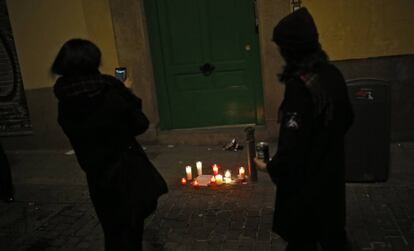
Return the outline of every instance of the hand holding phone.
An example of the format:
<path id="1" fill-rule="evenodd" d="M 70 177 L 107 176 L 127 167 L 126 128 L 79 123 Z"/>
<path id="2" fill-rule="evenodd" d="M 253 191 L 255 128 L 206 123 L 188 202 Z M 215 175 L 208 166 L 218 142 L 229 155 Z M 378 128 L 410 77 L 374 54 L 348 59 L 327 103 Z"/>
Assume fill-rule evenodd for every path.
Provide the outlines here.
<path id="1" fill-rule="evenodd" d="M 115 70 L 115 77 L 121 81 L 124 82 L 127 78 L 127 68 L 125 67 L 116 67 Z"/>

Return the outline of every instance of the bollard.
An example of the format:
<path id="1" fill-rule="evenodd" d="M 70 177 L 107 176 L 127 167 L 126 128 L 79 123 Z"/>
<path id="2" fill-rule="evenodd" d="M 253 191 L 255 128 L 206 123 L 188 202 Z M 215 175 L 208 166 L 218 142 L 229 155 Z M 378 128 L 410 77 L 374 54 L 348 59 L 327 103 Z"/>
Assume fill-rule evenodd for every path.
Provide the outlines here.
<path id="1" fill-rule="evenodd" d="M 255 135 L 254 137 L 255 128 L 253 127 L 249 127 L 245 128 L 247 146 L 247 150 L 248 170 L 251 182 L 257 182 L 258 178 L 257 173 L 257 171 L 254 160 L 255 156 L 255 146 Z"/>

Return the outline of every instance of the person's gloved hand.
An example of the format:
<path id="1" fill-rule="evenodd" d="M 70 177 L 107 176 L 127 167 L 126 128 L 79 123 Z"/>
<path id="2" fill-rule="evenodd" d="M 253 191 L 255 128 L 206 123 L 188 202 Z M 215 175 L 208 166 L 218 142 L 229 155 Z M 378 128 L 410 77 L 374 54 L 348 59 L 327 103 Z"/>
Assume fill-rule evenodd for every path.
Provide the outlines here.
<path id="1" fill-rule="evenodd" d="M 263 160 L 256 158 L 254 158 L 254 161 L 256 165 L 257 170 L 264 171 L 264 172 L 267 171 L 267 165 Z"/>
<path id="2" fill-rule="evenodd" d="M 125 86 L 126 87 L 129 89 L 133 88 L 132 87 L 132 83 L 133 84 L 132 80 L 128 78 L 126 78 L 123 82 L 123 83 Z"/>

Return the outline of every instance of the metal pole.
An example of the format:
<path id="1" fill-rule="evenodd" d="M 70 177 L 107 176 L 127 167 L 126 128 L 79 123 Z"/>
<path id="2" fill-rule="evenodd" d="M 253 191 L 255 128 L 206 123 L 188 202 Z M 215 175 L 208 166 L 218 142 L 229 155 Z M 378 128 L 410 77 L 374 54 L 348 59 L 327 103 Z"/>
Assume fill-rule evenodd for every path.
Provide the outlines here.
<path id="1" fill-rule="evenodd" d="M 257 173 L 257 171 L 254 160 L 256 154 L 255 145 L 255 138 L 254 134 L 255 132 L 255 128 L 253 127 L 249 127 L 245 128 L 247 147 L 247 152 L 248 170 L 251 182 L 257 182 L 258 178 Z"/>

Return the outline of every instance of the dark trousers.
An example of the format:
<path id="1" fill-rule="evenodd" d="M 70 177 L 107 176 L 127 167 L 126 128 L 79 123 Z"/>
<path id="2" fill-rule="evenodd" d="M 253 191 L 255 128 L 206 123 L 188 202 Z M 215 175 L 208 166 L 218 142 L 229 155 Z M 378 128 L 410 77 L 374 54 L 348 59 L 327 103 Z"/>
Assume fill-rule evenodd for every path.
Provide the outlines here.
<path id="1" fill-rule="evenodd" d="M 9 198 L 13 196 L 13 189 L 12 180 L 9 162 L 1 143 L 0 144 L 0 199 L 5 199 Z"/>
<path id="2" fill-rule="evenodd" d="M 320 242 L 311 242 L 293 243 L 289 242 L 286 251 L 350 251 L 346 245 L 337 243 L 333 243 L 328 241 L 326 242 L 322 241 Z"/>
<path id="3" fill-rule="evenodd" d="M 351 251 L 352 249 L 348 241 L 345 233 L 339 236 L 321 239 L 322 240 L 311 240 L 306 238 L 294 240 L 289 241 L 285 251 Z"/>
<path id="4" fill-rule="evenodd" d="M 105 241 L 105 251 L 142 251 L 142 240 L 144 225 L 144 218 L 140 216 L 136 209 L 133 205 L 129 205 L 123 196 L 119 192 L 117 188 L 111 186 L 103 188 L 98 185 L 88 176 L 88 182 L 91 199 L 104 233 Z"/>
<path id="5" fill-rule="evenodd" d="M 105 239 L 105 251 L 115 251 L 119 250 L 126 251 L 142 251 L 142 241 L 144 222 L 143 220 L 137 221 L 127 223 L 129 224 L 109 223 L 111 224 L 106 223 L 102 223 Z"/>

